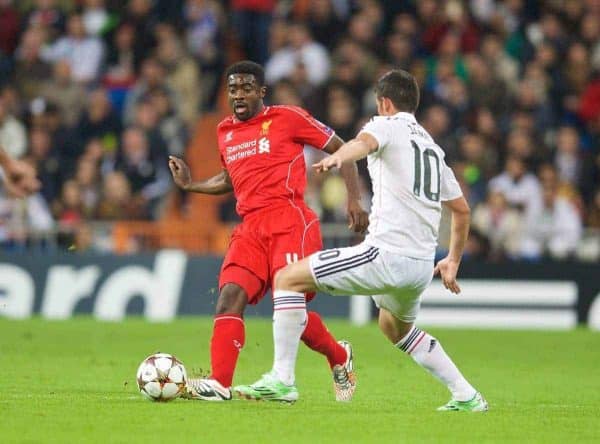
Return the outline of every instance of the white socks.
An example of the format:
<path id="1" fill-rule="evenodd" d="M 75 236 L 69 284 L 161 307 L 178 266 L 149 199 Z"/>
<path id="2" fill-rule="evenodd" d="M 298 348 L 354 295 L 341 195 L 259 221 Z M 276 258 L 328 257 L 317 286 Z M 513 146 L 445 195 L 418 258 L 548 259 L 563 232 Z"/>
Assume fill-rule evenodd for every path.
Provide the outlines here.
<path id="1" fill-rule="evenodd" d="M 467 401 L 475 397 L 476 391 L 466 380 L 446 353 L 437 339 L 425 332 L 414 326 L 413 326 L 409 333 L 396 344 L 396 347 L 412 356 L 413 359 L 448 387 L 452 394 L 453 398 L 458 401 Z"/>
<path id="2" fill-rule="evenodd" d="M 273 369 L 281 382 L 287 385 L 293 385 L 295 381 L 295 365 L 300 339 L 307 323 L 307 317 L 305 295 L 297 292 L 281 290 L 275 290 L 273 296 L 274 305 L 273 322 L 274 356 L 274 360 Z"/>

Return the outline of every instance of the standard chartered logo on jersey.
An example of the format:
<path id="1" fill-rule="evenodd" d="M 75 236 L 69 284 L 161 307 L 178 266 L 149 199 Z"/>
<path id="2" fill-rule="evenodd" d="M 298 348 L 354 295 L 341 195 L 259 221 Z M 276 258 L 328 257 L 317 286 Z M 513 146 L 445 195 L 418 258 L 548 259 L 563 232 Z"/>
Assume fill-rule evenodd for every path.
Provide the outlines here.
<path id="1" fill-rule="evenodd" d="M 265 137 L 264 137 L 259 140 L 259 154 L 266 153 L 270 153 L 270 144 L 269 140 Z"/>
<path id="2" fill-rule="evenodd" d="M 226 162 L 227 164 L 259 154 L 266 154 L 270 153 L 270 141 L 265 137 L 244 142 L 236 145 L 226 147 Z"/>

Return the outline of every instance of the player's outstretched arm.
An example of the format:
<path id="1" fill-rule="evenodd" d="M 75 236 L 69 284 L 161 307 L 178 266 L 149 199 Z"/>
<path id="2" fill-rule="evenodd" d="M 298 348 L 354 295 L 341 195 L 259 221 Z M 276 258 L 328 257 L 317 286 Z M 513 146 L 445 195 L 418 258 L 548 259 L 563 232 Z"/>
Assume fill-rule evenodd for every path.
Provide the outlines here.
<path id="1" fill-rule="evenodd" d="M 192 181 L 191 174 L 189 168 L 183 160 L 173 156 L 169 156 L 169 167 L 175 183 L 178 187 L 185 191 L 206 194 L 216 195 L 225 194 L 234 191 L 229 174 L 225 169 L 220 173 L 204 181 Z"/>
<path id="2" fill-rule="evenodd" d="M 355 162 L 347 162 L 340 166 L 340 173 L 345 183 L 348 194 L 348 202 L 347 209 L 349 220 L 349 228 L 357 233 L 365 233 L 368 227 L 368 213 L 362 208 L 359 184 L 358 170 Z M 324 148 L 324 151 L 330 154 L 337 152 L 344 144 L 343 140 L 336 135 L 333 137 Z"/>
<path id="3" fill-rule="evenodd" d="M 470 208 L 465 198 L 462 196 L 459 198 L 443 202 L 443 205 L 451 211 L 451 233 L 449 251 L 447 257 L 439 261 L 435 267 L 434 274 L 440 274 L 445 287 L 454 293 L 460 293 L 460 288 L 456 280 L 458 270 L 466 242 L 468 237 L 470 221 Z"/>
<path id="4" fill-rule="evenodd" d="M 344 164 L 352 162 L 352 163 L 365 157 L 378 149 L 378 141 L 371 135 L 362 131 L 356 138 L 349 141 L 342 145 L 329 156 L 317 163 L 313 165 L 317 172 L 322 172 L 334 168 L 341 168 Z"/>

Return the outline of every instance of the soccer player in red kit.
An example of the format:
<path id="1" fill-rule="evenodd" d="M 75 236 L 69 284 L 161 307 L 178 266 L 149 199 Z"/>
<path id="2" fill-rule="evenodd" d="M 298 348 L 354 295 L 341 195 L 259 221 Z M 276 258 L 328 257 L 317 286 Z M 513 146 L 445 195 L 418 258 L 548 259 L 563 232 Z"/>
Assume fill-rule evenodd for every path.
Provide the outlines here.
<path id="1" fill-rule="evenodd" d="M 171 156 L 169 164 L 175 183 L 183 190 L 208 194 L 223 194 L 233 191 L 237 200 L 237 211 L 243 222 L 235 228 L 221 270 L 219 281 L 219 293 L 210 348 L 212 373 L 207 379 L 190 379 L 188 385 L 189 396 L 196 399 L 221 401 L 232 399 L 231 385 L 238 356 L 245 340 L 243 313 L 246 305 L 258 303 L 271 286 L 276 273 L 287 264 L 321 249 L 322 244 L 318 217 L 305 203 L 306 169 L 303 152 L 305 144 L 332 154 L 344 143 L 331 129 L 300 108 L 289 106 L 265 106 L 263 101 L 266 91 L 263 68 L 254 62 L 244 61 L 230 66 L 226 73 L 229 105 L 234 113 L 217 126 L 218 142 L 223 169 L 221 173 L 204 181 L 192 182 L 188 166 L 180 159 Z M 279 391 L 262 394 L 264 400 L 295 401 L 298 397 L 293 374 L 287 371 L 296 359 L 297 348 L 287 344 L 297 344 L 299 337 L 312 349 L 325 355 L 333 372 L 335 392 L 354 390 L 352 351 L 349 343 L 335 340 L 316 312 L 306 312 L 306 303 L 315 295 L 307 293 L 306 297 L 274 299 L 273 315 L 275 354 L 272 376 L 282 383 Z M 348 190 L 348 209 L 351 227 L 355 232 L 364 232 L 367 226 L 367 214 L 359 204 L 358 177 L 355 164 L 351 165 L 341 172 Z"/>

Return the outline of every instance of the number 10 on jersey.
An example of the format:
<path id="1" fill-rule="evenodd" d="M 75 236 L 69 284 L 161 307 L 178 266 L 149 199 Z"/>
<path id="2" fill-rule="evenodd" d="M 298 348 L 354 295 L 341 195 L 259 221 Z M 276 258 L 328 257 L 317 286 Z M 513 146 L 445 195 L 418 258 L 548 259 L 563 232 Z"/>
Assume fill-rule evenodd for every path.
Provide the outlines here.
<path id="1" fill-rule="evenodd" d="M 415 176 L 413 188 L 413 193 L 417 196 L 421 196 L 422 191 L 424 195 L 427 199 L 437 202 L 440 201 L 440 163 L 438 155 L 433 149 L 429 148 L 422 151 L 415 141 L 410 140 L 414 151 L 414 156 Z"/>

